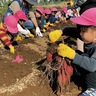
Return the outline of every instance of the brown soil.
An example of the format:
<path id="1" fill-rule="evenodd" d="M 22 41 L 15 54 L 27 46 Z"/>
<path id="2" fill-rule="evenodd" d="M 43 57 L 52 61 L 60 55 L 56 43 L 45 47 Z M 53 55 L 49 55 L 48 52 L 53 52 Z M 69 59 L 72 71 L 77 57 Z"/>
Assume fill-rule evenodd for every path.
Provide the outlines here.
<path id="1" fill-rule="evenodd" d="M 48 47 L 48 41 L 49 43 L 48 37 L 48 33 L 50 32 L 43 33 L 44 35 L 44 37 L 43 38 L 39 37 L 25 39 L 21 41 L 18 41 L 18 45 L 15 46 L 16 51 L 15 54 L 12 54 L 7 50 L 3 48 L 0 49 L 0 96 L 57 96 L 52 90 L 52 88 L 50 86 L 50 82 L 44 72 L 40 70 L 39 66 L 41 66 L 38 64 L 46 64 L 46 60 L 45 59 L 46 55 L 46 51 Z M 76 96 L 82 91 L 78 90 L 77 84 L 76 86 L 74 83 L 74 82 L 71 82 L 69 89 L 69 90 L 65 96 Z M 73 25 L 69 22 L 65 24 L 58 23 L 55 27 L 54 27 L 49 30 L 49 31 L 62 28 L 62 27 L 66 25 L 68 26 Z M 16 62 L 14 63 L 11 61 L 15 59 L 17 55 L 19 55 L 23 57 L 23 61 L 19 63 Z"/>

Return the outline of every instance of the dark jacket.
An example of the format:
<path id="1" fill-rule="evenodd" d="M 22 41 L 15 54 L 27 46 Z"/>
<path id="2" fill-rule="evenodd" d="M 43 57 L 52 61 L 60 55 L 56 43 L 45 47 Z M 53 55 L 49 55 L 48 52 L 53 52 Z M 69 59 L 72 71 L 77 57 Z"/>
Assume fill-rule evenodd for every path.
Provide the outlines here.
<path id="1" fill-rule="evenodd" d="M 81 54 L 81 55 L 77 53 L 73 61 L 74 64 L 78 65 L 84 69 L 86 70 L 85 78 L 86 82 L 85 80 L 86 84 L 86 87 L 89 88 L 95 88 L 96 90 L 96 43 L 92 43 L 94 44 L 90 44 L 84 45 L 84 53 Z"/>
<path id="2" fill-rule="evenodd" d="M 56 16 L 50 15 L 48 19 L 48 22 L 53 23 L 55 23 L 57 20 L 58 19 L 54 17 Z"/>
<path id="3" fill-rule="evenodd" d="M 36 18 L 37 20 L 38 25 L 42 31 L 43 28 L 45 23 L 46 23 L 46 18 L 45 20 L 44 16 L 43 16 L 39 18 Z"/>
<path id="4" fill-rule="evenodd" d="M 80 14 L 81 14 L 85 11 L 90 8 L 92 8 L 96 7 L 96 0 L 87 0 L 85 3 L 80 6 Z"/>

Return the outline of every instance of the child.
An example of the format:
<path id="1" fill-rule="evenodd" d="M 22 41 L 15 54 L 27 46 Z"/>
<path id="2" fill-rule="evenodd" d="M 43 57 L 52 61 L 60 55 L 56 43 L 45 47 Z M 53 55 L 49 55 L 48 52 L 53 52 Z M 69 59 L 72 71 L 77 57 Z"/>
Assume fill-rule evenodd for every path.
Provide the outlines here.
<path id="1" fill-rule="evenodd" d="M 86 91 L 79 95 L 80 96 L 96 96 L 96 45 L 95 41 L 96 37 L 96 8 L 91 8 L 87 10 L 81 14 L 81 16 L 75 18 L 71 18 L 71 21 L 79 25 L 78 29 L 79 27 L 78 33 L 76 30 L 76 32 L 74 31 L 73 33 L 69 32 L 65 32 L 60 30 L 54 31 L 50 33 L 49 32 L 49 37 L 52 42 L 55 42 L 62 34 L 65 35 L 71 36 L 77 38 L 75 37 L 80 38 L 83 40 L 84 44 L 84 52 L 80 53 L 78 53 L 66 45 L 64 44 L 60 44 L 58 48 L 58 54 L 63 57 L 66 57 L 72 60 L 72 63 L 76 64 L 78 66 L 84 70 L 83 75 L 82 75 L 85 82 Z M 79 31 L 80 29 L 80 33 Z"/>
<path id="2" fill-rule="evenodd" d="M 71 9 L 72 7 L 70 2 L 68 2 L 66 8 L 67 6 L 67 10 Z"/>
<path id="3" fill-rule="evenodd" d="M 46 20 L 46 23 L 50 22 L 48 21 L 49 19 L 50 14 L 51 16 L 51 10 L 49 9 L 45 9 L 44 11 L 45 15 L 44 16 Z"/>
<path id="4" fill-rule="evenodd" d="M 27 28 L 25 28 L 24 23 L 25 21 L 29 21 L 28 20 L 25 14 L 22 10 L 18 10 L 17 13 L 16 11 L 14 15 L 17 21 L 18 21 L 18 25 L 17 25 L 19 33 L 25 36 L 26 37 L 34 37 L 34 34 L 33 36 Z M 18 37 L 18 36 L 17 35 L 17 37 Z"/>
<path id="5" fill-rule="evenodd" d="M 57 11 L 58 13 L 58 9 L 54 7 L 51 9 L 51 13 L 55 18 Z"/>
<path id="6" fill-rule="evenodd" d="M 79 12 L 78 12 L 78 16 L 81 15 L 82 13 L 88 9 L 96 7 L 96 0 L 75 0 L 74 5 L 76 6 L 75 8 L 79 8 L 77 9 Z M 77 32 L 80 31 L 75 26 L 66 26 L 66 27 L 64 27 L 63 31 L 66 31 L 66 32 Z M 81 40 L 78 39 L 77 43 L 78 45 L 77 46 L 80 50 L 83 51 L 82 47 L 83 47 L 83 42 Z M 80 41 L 80 42 L 79 42 Z M 81 46 L 82 46 L 82 47 Z"/>
<path id="7" fill-rule="evenodd" d="M 66 19 L 67 7 L 62 7 L 62 9 L 61 10 L 57 12 L 55 17 L 58 18 L 59 21 L 63 21 L 66 22 Z"/>
<path id="8" fill-rule="evenodd" d="M 44 26 L 45 30 L 46 30 L 50 29 L 47 27 L 51 26 L 52 26 L 52 25 L 49 20 L 49 18 L 51 14 L 51 10 L 49 9 L 45 9 L 44 11 L 45 15 L 44 16 L 46 21 Z"/>
<path id="9" fill-rule="evenodd" d="M 44 28 L 48 29 L 47 28 L 48 26 L 52 27 L 52 25 L 53 27 L 55 22 L 56 24 L 57 18 L 55 18 L 56 13 L 57 9 L 55 7 L 51 9 L 53 10 L 51 11 L 50 9 L 46 9 L 44 10 L 45 14 L 46 24 L 45 23 Z M 52 12 L 53 11 L 55 12 Z"/>
<path id="10" fill-rule="evenodd" d="M 12 15 L 8 15 L 10 16 L 6 16 L 4 20 L 4 24 L 3 22 L 0 29 L 0 38 L 5 44 L 5 45 L 9 47 L 10 51 L 10 52 L 14 54 L 14 50 L 15 52 L 14 48 L 11 43 L 8 37 L 7 31 L 13 34 L 16 34 L 18 31 L 16 18 Z"/>
<path id="11" fill-rule="evenodd" d="M 44 17 L 44 11 L 43 7 L 39 6 L 36 8 L 35 14 L 37 21 L 39 27 L 41 31 L 44 29 L 44 24 L 46 23 L 46 19 Z"/>
<path id="12" fill-rule="evenodd" d="M 57 17 L 56 19 L 55 16 L 58 10 L 56 9 L 58 8 L 53 7 L 51 10 L 51 15 L 50 13 L 49 20 L 47 20 L 51 23 L 55 23 L 57 21 Z"/>
<path id="13" fill-rule="evenodd" d="M 45 12 L 46 23 L 49 23 L 50 22 L 50 23 L 55 23 L 58 20 L 55 18 L 56 11 L 58 9 L 52 8 L 51 10 L 50 9 L 46 9 L 44 11 Z M 52 10 L 52 11 L 51 11 Z M 54 11 L 54 12 L 53 12 Z"/>
<path id="14" fill-rule="evenodd" d="M 70 8 L 69 10 L 68 8 L 66 15 L 66 19 L 68 20 L 73 17 L 76 17 L 74 13 L 72 8 Z"/>

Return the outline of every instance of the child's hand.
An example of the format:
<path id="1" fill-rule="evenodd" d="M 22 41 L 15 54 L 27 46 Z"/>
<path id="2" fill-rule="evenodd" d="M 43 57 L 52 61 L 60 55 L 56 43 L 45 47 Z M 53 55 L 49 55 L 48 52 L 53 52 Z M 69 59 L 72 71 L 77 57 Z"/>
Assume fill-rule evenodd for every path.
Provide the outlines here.
<path id="1" fill-rule="evenodd" d="M 44 29 L 41 31 L 45 33 L 47 31 Z"/>
<path id="2" fill-rule="evenodd" d="M 34 35 L 30 33 L 31 34 L 28 34 L 29 37 L 34 38 Z"/>
<path id="3" fill-rule="evenodd" d="M 49 39 L 52 41 L 50 42 L 55 42 L 61 37 L 62 33 L 62 31 L 60 30 L 56 30 L 49 33 Z"/>
<path id="4" fill-rule="evenodd" d="M 54 22 L 57 24 L 60 22 L 58 21 Z"/>
<path id="5" fill-rule="evenodd" d="M 75 54 L 76 54 L 74 50 L 66 45 L 61 43 L 62 44 L 59 44 L 58 50 L 57 50 L 59 55 L 63 57 L 66 57 L 70 59 L 74 59 Z"/>
<path id="6" fill-rule="evenodd" d="M 44 28 L 48 28 L 48 27 L 50 24 L 50 22 L 49 22 L 45 24 L 44 27 Z"/>
<path id="7" fill-rule="evenodd" d="M 50 22 L 47 22 L 46 25 L 50 25 Z"/>
<path id="8" fill-rule="evenodd" d="M 15 39 L 17 41 L 21 41 L 23 38 L 21 34 L 18 34 Z"/>
<path id="9" fill-rule="evenodd" d="M 45 24 L 44 27 L 44 28 L 48 28 L 49 25 Z"/>
<path id="10" fill-rule="evenodd" d="M 51 27 L 56 26 L 52 23 L 50 23 L 50 25 Z"/>
<path id="11" fill-rule="evenodd" d="M 8 47 L 10 48 L 10 52 L 14 54 L 15 52 L 15 50 L 13 46 L 11 45 Z"/>

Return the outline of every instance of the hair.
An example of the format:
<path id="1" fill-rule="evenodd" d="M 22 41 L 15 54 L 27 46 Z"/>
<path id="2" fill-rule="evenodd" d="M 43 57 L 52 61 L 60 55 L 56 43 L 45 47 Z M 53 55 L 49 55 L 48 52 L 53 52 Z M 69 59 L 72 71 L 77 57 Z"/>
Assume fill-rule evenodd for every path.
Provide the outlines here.
<path id="1" fill-rule="evenodd" d="M 71 5 L 69 1 L 67 4 L 67 5 Z"/>
<path id="2" fill-rule="evenodd" d="M 29 11 L 29 4 L 28 6 L 29 3 L 25 0 L 22 1 L 27 4 L 26 5 L 26 6 L 28 9 Z"/>
<path id="3" fill-rule="evenodd" d="M 38 10 L 35 11 L 37 12 L 41 15 L 43 14 Z"/>
<path id="4" fill-rule="evenodd" d="M 85 32 L 89 29 L 87 28 L 91 28 L 92 30 L 96 30 L 96 26 L 89 26 L 81 25 L 77 25 L 77 28 L 81 30 L 79 31 Z"/>
<path id="5" fill-rule="evenodd" d="M 25 0 L 22 1 L 25 2 L 27 4 L 29 3 Z"/>

